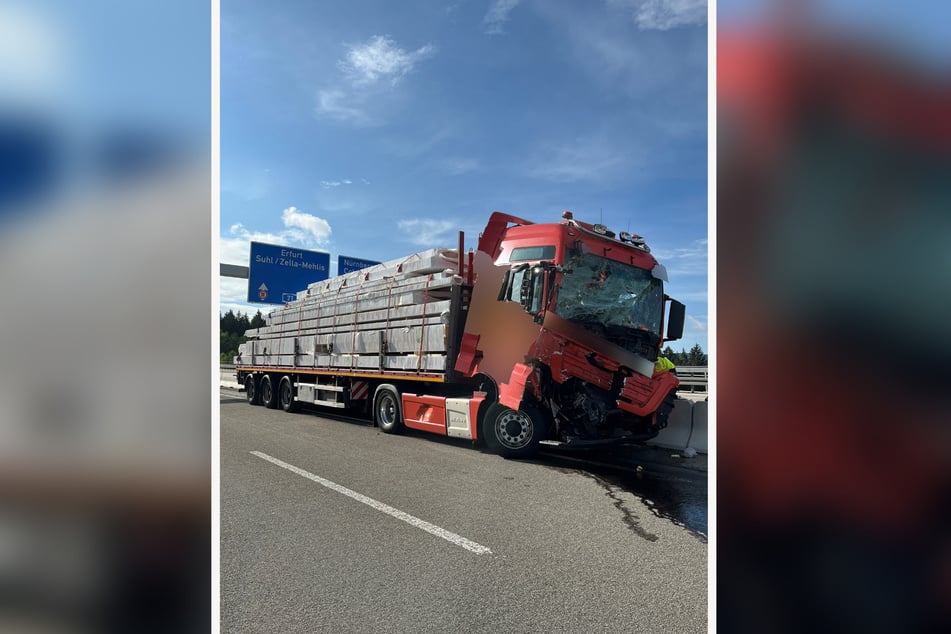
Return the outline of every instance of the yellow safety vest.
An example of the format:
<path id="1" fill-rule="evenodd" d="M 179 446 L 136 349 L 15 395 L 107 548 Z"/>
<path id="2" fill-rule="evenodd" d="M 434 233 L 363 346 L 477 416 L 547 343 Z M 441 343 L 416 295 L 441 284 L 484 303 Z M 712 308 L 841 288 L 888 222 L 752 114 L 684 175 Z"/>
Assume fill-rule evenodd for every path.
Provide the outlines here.
<path id="1" fill-rule="evenodd" d="M 665 357 L 659 357 L 655 363 L 654 372 L 655 375 L 661 374 L 668 371 L 672 370 L 676 367 L 670 360 Z"/>

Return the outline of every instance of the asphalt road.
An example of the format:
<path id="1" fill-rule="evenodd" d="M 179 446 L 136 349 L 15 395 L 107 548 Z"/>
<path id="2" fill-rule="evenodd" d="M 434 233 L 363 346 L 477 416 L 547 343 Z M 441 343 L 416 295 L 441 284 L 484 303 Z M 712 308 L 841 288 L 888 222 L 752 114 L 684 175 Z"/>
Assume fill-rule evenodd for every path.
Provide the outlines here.
<path id="1" fill-rule="evenodd" d="M 468 442 L 421 435 L 386 436 L 365 422 L 335 419 L 323 412 L 292 414 L 247 405 L 239 392 L 221 390 L 221 618 L 222 632 L 705 632 L 707 620 L 707 551 L 704 479 L 670 470 L 645 480 L 643 471 L 626 479 L 623 469 L 577 467 L 575 460 L 547 456 L 535 461 L 508 461 L 472 448 Z M 680 506 L 669 497 L 693 498 Z"/>

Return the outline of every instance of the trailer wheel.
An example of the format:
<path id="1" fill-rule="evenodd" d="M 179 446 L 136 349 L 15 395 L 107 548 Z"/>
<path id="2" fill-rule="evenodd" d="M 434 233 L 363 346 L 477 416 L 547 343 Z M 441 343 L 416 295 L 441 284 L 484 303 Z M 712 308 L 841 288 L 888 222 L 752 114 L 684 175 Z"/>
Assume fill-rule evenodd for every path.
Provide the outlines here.
<path id="1" fill-rule="evenodd" d="M 245 378 L 245 390 L 248 403 L 252 405 L 261 405 L 259 386 L 255 376 L 250 374 Z"/>
<path id="2" fill-rule="evenodd" d="M 297 411 L 299 402 L 294 399 L 294 391 L 292 379 L 289 375 L 285 375 L 281 380 L 279 390 L 279 400 L 281 408 L 286 412 L 291 413 Z"/>
<path id="3" fill-rule="evenodd" d="M 261 379 L 259 388 L 261 401 L 264 406 L 271 409 L 276 409 L 279 404 L 277 392 L 273 384 L 273 379 L 271 375 L 265 374 Z"/>
<path id="4" fill-rule="evenodd" d="M 385 433 L 399 433 L 404 428 L 400 408 L 400 400 L 397 390 L 391 386 L 386 385 L 379 388 L 376 393 L 374 401 L 374 420 L 379 429 Z"/>
<path id="5" fill-rule="evenodd" d="M 525 404 L 517 411 L 497 403 L 493 403 L 489 408 L 483 422 L 483 429 L 486 446 L 489 450 L 506 458 L 522 458 L 534 455 L 537 451 L 546 429 L 544 416 L 538 409 L 530 405 Z"/>

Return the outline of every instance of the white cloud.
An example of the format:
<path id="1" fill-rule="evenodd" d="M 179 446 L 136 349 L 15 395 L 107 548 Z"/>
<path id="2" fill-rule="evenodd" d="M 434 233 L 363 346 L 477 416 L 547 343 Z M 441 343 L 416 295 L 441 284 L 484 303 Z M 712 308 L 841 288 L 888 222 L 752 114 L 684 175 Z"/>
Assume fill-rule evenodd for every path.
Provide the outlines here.
<path id="1" fill-rule="evenodd" d="M 381 113 L 385 104 L 384 94 L 387 89 L 391 90 L 424 59 L 432 55 L 436 49 L 429 43 L 411 52 L 400 48 L 392 38 L 378 34 L 362 44 L 348 46 L 344 58 L 336 65 L 343 75 L 334 85 L 318 90 L 316 112 L 318 116 L 326 116 L 359 127 L 379 125 L 382 121 Z"/>
<path id="2" fill-rule="evenodd" d="M 652 255 L 667 267 L 671 279 L 691 275 L 707 276 L 708 250 L 708 239 L 698 239 L 693 241 L 687 246 L 668 248 L 664 245 L 652 248 Z"/>
<path id="3" fill-rule="evenodd" d="M 667 249 L 654 249 L 652 254 L 659 259 L 699 259 L 706 260 L 708 253 L 708 239 L 698 239 L 691 242 L 690 246 Z"/>
<path id="4" fill-rule="evenodd" d="M 349 179 L 343 179 L 338 181 L 331 181 L 321 180 L 320 183 L 324 189 L 328 189 L 338 187 L 344 185 L 350 185 L 354 182 Z"/>
<path id="5" fill-rule="evenodd" d="M 257 310 L 261 310 L 262 314 L 266 314 L 273 308 L 265 305 L 254 306 L 247 303 L 248 295 L 248 280 L 235 278 L 221 277 L 219 290 L 220 294 L 220 311 L 223 313 L 229 310 L 246 313 L 253 315 Z"/>
<path id="6" fill-rule="evenodd" d="M 382 147 L 386 152 L 402 159 L 414 159 L 430 153 L 436 149 L 451 143 L 465 132 L 457 122 L 430 121 L 424 130 L 415 130 L 410 133 L 406 131 L 397 131 L 393 136 L 381 137 L 380 142 Z"/>
<path id="7" fill-rule="evenodd" d="M 689 325 L 695 330 L 702 332 L 707 332 L 707 324 L 695 317 L 690 315 L 686 315 L 686 320 Z"/>
<path id="8" fill-rule="evenodd" d="M 520 3 L 520 0 L 495 0 L 492 4 L 484 17 L 483 22 L 485 33 L 492 35 L 503 34 L 502 26 L 508 21 L 510 12 Z"/>
<path id="9" fill-rule="evenodd" d="M 292 246 L 313 247 L 326 244 L 329 240 L 332 231 L 329 223 L 325 220 L 291 206 L 285 209 L 282 214 L 282 219 L 285 229 L 276 233 L 269 232 L 251 231 L 241 223 L 235 223 L 229 229 L 229 237 L 220 237 L 220 262 L 244 266 L 250 259 L 250 241 Z"/>
<path id="10" fill-rule="evenodd" d="M 664 31 L 676 28 L 698 26 L 705 24 L 707 19 L 707 0 L 608 0 L 608 4 L 617 7 L 632 11 L 635 23 L 641 30 L 659 30 Z"/>
<path id="11" fill-rule="evenodd" d="M 685 290 L 681 289 L 676 291 L 672 290 L 670 291 L 671 295 L 680 301 L 689 305 L 692 303 L 706 303 L 708 300 L 708 292 L 705 290 Z M 676 282 L 680 280 L 675 280 Z"/>
<path id="12" fill-rule="evenodd" d="M 363 100 L 360 96 L 337 89 L 319 90 L 318 97 L 317 112 L 328 116 L 342 122 L 349 123 L 359 126 L 371 125 L 374 121 L 366 112 L 363 107 Z"/>
<path id="13" fill-rule="evenodd" d="M 583 8 L 585 3 L 538 3 L 533 6 L 541 18 L 551 21 L 566 45 L 571 58 L 605 90 L 634 100 L 630 124 L 631 130 L 647 137 L 638 141 L 640 145 L 663 137 L 666 128 L 678 128 L 678 122 L 706 121 L 705 105 L 707 100 L 707 40 L 705 30 L 692 29 L 681 37 L 636 37 L 635 29 L 646 30 L 648 26 L 663 26 L 657 19 L 649 19 L 653 0 L 608 0 L 609 11 L 594 11 Z M 645 11 L 642 26 L 637 23 L 640 10 Z M 671 13 L 684 19 L 689 13 Z M 654 131 L 660 124 L 664 129 Z"/>
<path id="14" fill-rule="evenodd" d="M 380 79 L 389 79 L 394 86 L 407 74 L 412 71 L 416 64 L 433 53 L 434 48 L 431 44 L 427 44 L 414 51 L 407 51 L 397 46 L 395 41 L 387 36 L 378 35 L 371 37 L 365 44 L 350 46 L 344 60 L 338 61 L 338 66 L 355 86 L 374 84 Z"/>
<path id="15" fill-rule="evenodd" d="M 322 218 L 303 212 L 292 206 L 285 209 L 282 214 L 282 219 L 286 227 L 291 228 L 300 228 L 309 235 L 307 240 L 319 245 L 327 243 L 331 233 L 331 228 L 328 222 Z"/>
<path id="16" fill-rule="evenodd" d="M 398 224 L 400 230 L 406 234 L 412 244 L 430 247 L 451 244 L 450 233 L 458 227 L 457 223 L 449 220 L 423 219 L 401 219 Z"/>
<path id="17" fill-rule="evenodd" d="M 262 242 L 272 244 L 286 244 L 293 247 L 288 242 L 296 242 L 297 235 L 290 235 L 286 233 L 252 232 L 239 223 L 230 228 L 230 237 L 221 237 L 219 242 L 220 246 L 220 262 L 244 266 L 248 264 L 250 256 L 250 242 Z"/>
<path id="18" fill-rule="evenodd" d="M 530 162 L 529 174 L 534 177 L 563 182 L 585 181 L 596 182 L 607 180 L 621 173 L 631 160 L 635 151 L 632 147 L 621 151 L 616 149 L 613 143 L 596 136 L 579 137 L 572 141 L 560 144 L 547 144 L 538 150 Z"/>

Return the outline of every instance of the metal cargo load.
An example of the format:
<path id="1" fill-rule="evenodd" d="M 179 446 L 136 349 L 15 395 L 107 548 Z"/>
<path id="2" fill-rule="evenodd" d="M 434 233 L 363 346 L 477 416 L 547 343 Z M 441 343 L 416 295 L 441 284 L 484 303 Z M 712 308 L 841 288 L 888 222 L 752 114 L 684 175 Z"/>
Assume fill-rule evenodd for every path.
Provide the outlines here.
<path id="1" fill-rule="evenodd" d="M 458 274 L 459 251 L 449 249 L 432 249 L 312 284 L 296 294 L 298 299 L 268 313 L 263 327 L 245 332 L 250 340 L 240 346 L 234 365 L 259 368 L 293 369 L 298 372 L 319 371 L 404 375 L 410 374 L 443 375 L 452 368 L 468 306 L 469 289 Z"/>

